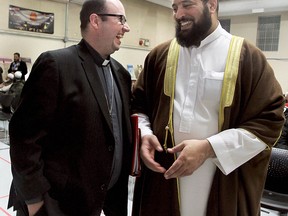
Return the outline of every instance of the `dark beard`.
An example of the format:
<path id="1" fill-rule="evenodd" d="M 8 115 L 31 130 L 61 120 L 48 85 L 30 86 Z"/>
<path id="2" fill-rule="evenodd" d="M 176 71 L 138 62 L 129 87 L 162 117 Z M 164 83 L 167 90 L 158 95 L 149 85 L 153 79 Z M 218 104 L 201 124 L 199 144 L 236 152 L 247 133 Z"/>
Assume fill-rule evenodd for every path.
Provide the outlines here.
<path id="1" fill-rule="evenodd" d="M 205 6 L 202 17 L 200 19 L 197 23 L 192 19 L 185 19 L 185 18 L 178 20 L 176 20 L 176 37 L 177 41 L 181 46 L 185 47 L 196 46 L 198 47 L 203 39 L 206 37 L 209 30 L 211 28 L 212 22 L 210 15 L 209 10 L 207 6 Z M 189 29 L 181 31 L 181 26 L 180 21 L 192 21 L 193 23 L 192 27 Z"/>

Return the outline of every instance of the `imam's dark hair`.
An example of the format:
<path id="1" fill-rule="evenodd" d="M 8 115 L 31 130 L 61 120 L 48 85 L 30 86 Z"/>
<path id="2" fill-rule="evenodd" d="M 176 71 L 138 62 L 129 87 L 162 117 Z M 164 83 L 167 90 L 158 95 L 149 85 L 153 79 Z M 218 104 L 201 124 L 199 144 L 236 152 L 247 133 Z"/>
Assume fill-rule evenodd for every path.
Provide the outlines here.
<path id="1" fill-rule="evenodd" d="M 89 22 L 89 18 L 92 13 L 104 13 L 105 11 L 106 0 L 86 0 L 83 4 L 82 8 L 80 12 L 80 25 L 81 31 L 85 30 L 86 27 Z"/>
<path id="2" fill-rule="evenodd" d="M 16 52 L 13 54 L 16 55 L 19 57 L 20 57 L 20 53 Z"/>
<path id="3" fill-rule="evenodd" d="M 217 9 L 216 11 L 218 14 L 219 10 L 219 0 L 217 2 Z M 203 0 L 201 1 L 205 4 L 208 3 L 209 0 Z"/>

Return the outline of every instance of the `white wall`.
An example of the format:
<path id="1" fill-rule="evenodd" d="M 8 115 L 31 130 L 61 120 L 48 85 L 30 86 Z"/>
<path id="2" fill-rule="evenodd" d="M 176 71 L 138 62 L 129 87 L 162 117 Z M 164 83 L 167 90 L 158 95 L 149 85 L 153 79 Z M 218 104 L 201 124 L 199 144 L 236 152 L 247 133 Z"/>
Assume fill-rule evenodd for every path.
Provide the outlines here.
<path id="1" fill-rule="evenodd" d="M 22 57 L 27 57 L 32 59 L 32 64 L 40 53 L 46 50 L 60 48 L 65 46 L 62 41 L 65 29 L 63 28 L 65 21 L 65 16 L 66 6 L 63 4 L 46 1 L 33 1 L 29 0 L 25 1 L 15 0 L 1 0 L 0 15 L 0 57 L 5 57 L 13 59 L 13 52 L 19 52 Z M 55 13 L 55 20 L 57 20 L 54 25 L 54 34 L 52 35 L 13 30 L 8 28 L 9 12 L 9 5 L 13 5 L 26 8 L 47 12 L 51 12 Z M 4 68 L 6 74 L 10 63 L 11 62 L 1 62 L 0 66 Z M 31 64 L 27 64 L 28 68 L 31 69 Z M 53 8 L 53 11 L 50 9 Z"/>
<path id="2" fill-rule="evenodd" d="M 81 40 L 79 14 L 81 7 L 80 5 L 69 3 L 68 5 L 51 1 L 43 0 L 1 0 L 0 15 L 0 57 L 4 57 L 13 58 L 13 52 L 19 52 L 24 57 L 30 57 L 33 63 L 41 52 L 48 50 L 63 48 L 77 43 Z M 122 0 L 126 10 L 127 18 L 131 31 L 125 35 L 122 41 L 122 48 L 112 55 L 125 66 L 128 64 L 133 64 L 135 68 L 138 65 L 142 65 L 146 56 L 151 49 L 158 44 L 174 37 L 174 22 L 172 16 L 172 11 L 168 8 L 164 7 L 142 0 Z M 8 29 L 8 13 L 9 5 L 14 5 L 35 10 L 54 13 L 55 15 L 54 34 L 52 35 L 37 33 L 33 33 Z M 235 16 L 229 17 L 231 20 L 231 33 L 245 38 L 256 44 L 258 14 L 252 15 Z M 287 41 L 288 35 L 288 12 L 268 15 L 281 15 L 280 37 L 279 52 L 265 52 L 266 58 L 288 58 L 288 45 Z M 268 60 L 273 68 L 276 76 L 280 83 L 284 92 L 288 91 L 288 61 L 272 60 Z M 145 38 L 150 40 L 150 47 L 140 47 L 138 44 L 140 38 Z M 4 69 L 7 70 L 7 65 L 4 65 Z M 31 64 L 27 66 L 31 69 Z"/>
<path id="3" fill-rule="evenodd" d="M 24 57 L 29 57 L 32 61 L 31 65 L 28 64 L 29 70 L 38 56 L 44 51 L 66 47 L 77 43 L 81 40 L 79 16 L 81 5 L 70 3 L 66 5 L 62 3 L 44 0 L 1 0 L 0 15 L 0 57 L 13 58 L 13 53 L 18 52 Z M 122 0 L 126 10 L 126 14 L 131 31 L 125 35 L 122 41 L 122 48 L 114 54 L 112 56 L 122 63 L 125 67 L 128 64 L 133 64 L 136 69 L 136 65 L 143 65 L 144 60 L 151 48 L 160 43 L 173 37 L 174 33 L 173 21 L 172 16 L 169 9 L 139 0 Z M 23 31 L 8 29 L 8 15 L 9 5 L 13 5 L 34 10 L 54 13 L 55 17 L 54 30 L 54 35 L 39 33 L 34 33 Z M 145 38 L 150 40 L 150 47 L 143 47 L 139 46 L 139 38 Z M 7 73 L 9 63 L 4 64 L 0 61 L 0 66 L 2 66 Z"/>
<path id="4" fill-rule="evenodd" d="M 273 69 L 274 69 L 275 75 L 279 82 L 282 88 L 283 92 L 288 92 L 288 45 L 287 41 L 288 35 L 288 12 L 280 12 L 276 13 L 272 13 L 266 14 L 268 16 L 281 15 L 280 36 L 278 52 L 264 52 L 265 56 L 269 59 L 280 59 L 278 60 L 268 60 Z M 256 44 L 258 19 L 258 16 L 265 16 L 262 14 L 252 14 L 250 15 L 230 17 L 227 17 L 231 19 L 231 27 L 230 31 L 231 33 L 245 38 L 251 42 L 251 43 Z M 221 18 L 227 18 L 226 16 Z"/>

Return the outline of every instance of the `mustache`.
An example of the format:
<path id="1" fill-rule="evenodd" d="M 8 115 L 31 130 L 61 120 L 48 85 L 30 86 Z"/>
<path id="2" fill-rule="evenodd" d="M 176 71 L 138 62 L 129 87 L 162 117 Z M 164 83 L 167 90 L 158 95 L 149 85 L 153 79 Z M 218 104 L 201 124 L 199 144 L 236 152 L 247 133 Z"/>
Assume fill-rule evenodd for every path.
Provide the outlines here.
<path id="1" fill-rule="evenodd" d="M 194 22 L 196 20 L 192 17 L 183 17 L 179 19 L 175 19 L 176 21 L 177 25 L 181 25 L 181 22 L 185 22 L 190 21 Z"/>

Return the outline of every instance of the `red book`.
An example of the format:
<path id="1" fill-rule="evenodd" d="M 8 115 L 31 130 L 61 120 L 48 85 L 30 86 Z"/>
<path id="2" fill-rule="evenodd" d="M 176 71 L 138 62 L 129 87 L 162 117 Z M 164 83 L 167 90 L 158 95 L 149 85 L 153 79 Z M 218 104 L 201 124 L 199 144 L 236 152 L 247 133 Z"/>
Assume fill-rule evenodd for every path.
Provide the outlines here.
<path id="1" fill-rule="evenodd" d="M 133 143 L 132 162 L 131 171 L 130 175 L 135 177 L 139 177 L 141 174 L 141 166 L 140 149 L 141 137 L 140 130 L 138 126 L 138 116 L 137 114 L 133 114 L 132 116 L 131 114 L 132 131 L 133 139 Z"/>

